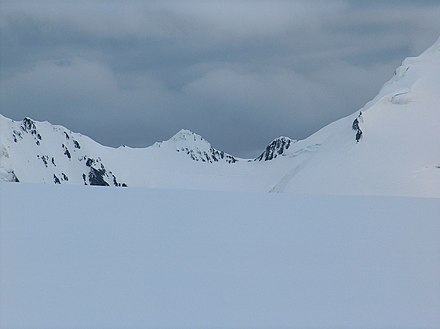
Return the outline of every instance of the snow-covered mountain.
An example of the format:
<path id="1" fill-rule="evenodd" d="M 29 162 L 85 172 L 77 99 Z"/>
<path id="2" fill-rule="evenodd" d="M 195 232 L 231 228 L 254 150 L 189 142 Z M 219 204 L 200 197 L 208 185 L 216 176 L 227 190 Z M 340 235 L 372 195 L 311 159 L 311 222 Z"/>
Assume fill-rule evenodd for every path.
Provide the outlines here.
<path id="1" fill-rule="evenodd" d="M 15 122 L 0 115 L 0 132 L 1 136 L 0 151 L 0 179 L 27 182 L 52 183 L 71 183 L 91 185 L 110 185 L 121 186 L 125 184 L 118 181 L 116 177 L 95 153 L 94 150 L 98 144 L 86 137 L 72 132 L 61 126 L 54 126 L 46 122 L 37 122 L 27 117 L 20 122 Z"/>
<path id="2" fill-rule="evenodd" d="M 238 159 L 224 152 L 213 148 L 210 143 L 198 135 L 188 130 L 182 130 L 168 140 L 156 143 L 149 148 L 141 149 L 131 149 L 124 146 L 117 149 L 102 146 L 89 138 L 73 132 L 61 126 L 54 126 L 47 122 L 38 122 L 28 118 L 18 122 L 0 116 L 0 152 L 0 180 L 7 181 L 14 181 L 52 183 L 58 184 L 67 183 L 108 186 L 126 186 L 126 183 L 119 180 L 112 168 L 117 167 L 119 172 L 130 171 L 134 163 L 147 164 L 149 158 L 155 158 L 157 152 L 164 155 L 163 161 L 170 154 L 172 159 L 167 160 L 178 167 L 180 161 L 232 164 L 238 161 Z M 139 174 L 135 179 L 142 182 L 143 174 Z M 134 156 L 126 157 L 134 152 Z M 121 169 L 121 163 L 126 165 Z M 132 185 L 139 185 L 137 181 Z"/>
<path id="3" fill-rule="evenodd" d="M 346 194 L 375 194 L 421 196 L 440 196 L 440 141 L 439 137 L 440 120 L 440 38 L 436 43 L 419 56 L 405 59 L 393 76 L 383 87 L 375 98 L 358 111 L 325 127 L 310 137 L 295 144 L 293 149 L 316 145 L 317 151 L 311 156 L 304 156 L 293 161 L 290 171 L 281 179 L 275 190 L 294 192 L 314 192 Z"/>
<path id="4" fill-rule="evenodd" d="M 356 112 L 325 127 L 306 139 L 297 141 L 286 137 L 280 137 L 271 142 L 257 158 L 249 160 L 235 157 L 212 147 L 210 143 L 198 135 L 183 129 L 167 141 L 156 143 L 150 147 L 138 149 L 127 147 L 113 148 L 102 146 L 89 138 L 60 126 L 54 126 L 46 122 L 38 122 L 28 118 L 18 123 L 0 115 L 0 180 L 42 183 L 157 187 L 214 190 L 233 190 L 312 193 L 429 196 L 440 197 L 440 142 L 438 135 L 440 124 L 440 40 L 418 57 L 406 59 L 373 100 Z"/>
<path id="5" fill-rule="evenodd" d="M 237 159 L 230 155 L 216 149 L 211 146 L 211 144 L 199 135 L 188 130 L 182 129 L 168 141 L 160 142 L 153 145 L 156 147 L 167 147 L 171 149 L 174 149 L 178 152 L 183 152 L 190 156 L 192 160 L 212 163 L 217 162 L 234 163 L 238 161 Z"/>
<path id="6" fill-rule="evenodd" d="M 274 140 L 269 144 L 261 155 L 255 159 L 253 160 L 256 161 L 267 161 L 275 159 L 276 157 L 284 154 L 286 150 L 288 150 L 292 144 L 296 142 L 296 140 L 293 140 L 288 137 L 287 137 L 282 136 Z"/>

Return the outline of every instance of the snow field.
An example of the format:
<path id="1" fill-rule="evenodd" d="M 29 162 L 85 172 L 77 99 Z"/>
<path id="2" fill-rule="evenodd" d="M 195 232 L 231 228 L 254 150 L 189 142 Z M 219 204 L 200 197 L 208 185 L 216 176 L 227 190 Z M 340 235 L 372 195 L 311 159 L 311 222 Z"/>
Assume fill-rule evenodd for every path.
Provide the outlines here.
<path id="1" fill-rule="evenodd" d="M 198 191 L 130 188 L 123 189 L 2 183 L 0 187 L 0 329 L 37 328 L 244 328 L 440 328 L 440 199 L 425 198 L 337 196 Z"/>

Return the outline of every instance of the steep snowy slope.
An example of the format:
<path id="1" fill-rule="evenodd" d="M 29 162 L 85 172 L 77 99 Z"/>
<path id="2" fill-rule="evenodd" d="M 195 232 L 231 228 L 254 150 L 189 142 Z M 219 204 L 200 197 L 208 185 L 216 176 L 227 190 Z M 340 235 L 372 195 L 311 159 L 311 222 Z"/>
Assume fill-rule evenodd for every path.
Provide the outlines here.
<path id="1" fill-rule="evenodd" d="M 37 122 L 27 118 L 18 123 L 0 116 L 0 180 L 49 183 L 123 186 L 132 186 L 239 191 L 257 191 L 344 194 L 431 196 L 440 197 L 440 141 L 437 136 L 440 125 L 440 40 L 418 57 L 406 59 L 374 99 L 358 111 L 325 127 L 310 137 L 299 141 L 284 137 L 278 138 L 271 142 L 257 158 L 250 160 L 240 159 L 216 149 L 201 136 L 183 129 L 170 139 L 142 149 L 122 147 L 116 149 L 100 145 L 89 138 L 72 132 L 60 126 L 54 126 L 46 122 Z"/>
<path id="2" fill-rule="evenodd" d="M 418 57 L 406 59 L 396 71 L 391 80 L 387 82 L 377 96 L 361 110 L 326 127 L 305 140 L 296 143 L 290 151 L 293 159 L 291 168 L 275 187 L 276 191 L 314 192 L 319 191 L 323 193 L 440 196 L 440 142 L 439 138 L 440 120 L 440 40 Z M 312 155 L 296 157 L 294 153 L 307 147 L 317 149 Z M 359 130 L 363 132 L 357 144 L 356 137 Z"/>

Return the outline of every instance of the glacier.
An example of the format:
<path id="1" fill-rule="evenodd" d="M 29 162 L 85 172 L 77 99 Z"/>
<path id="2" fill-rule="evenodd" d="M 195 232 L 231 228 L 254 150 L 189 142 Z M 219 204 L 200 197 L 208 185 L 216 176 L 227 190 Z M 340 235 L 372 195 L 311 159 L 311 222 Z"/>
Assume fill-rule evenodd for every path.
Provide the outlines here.
<path id="1" fill-rule="evenodd" d="M 425 328 L 436 329 L 440 321 L 440 220 L 440 201 L 432 198 L 308 195 L 163 189 L 130 188 L 126 189 L 60 185 L 24 184 L 0 184 L 0 329 L 169 328 L 323 328 Z"/>

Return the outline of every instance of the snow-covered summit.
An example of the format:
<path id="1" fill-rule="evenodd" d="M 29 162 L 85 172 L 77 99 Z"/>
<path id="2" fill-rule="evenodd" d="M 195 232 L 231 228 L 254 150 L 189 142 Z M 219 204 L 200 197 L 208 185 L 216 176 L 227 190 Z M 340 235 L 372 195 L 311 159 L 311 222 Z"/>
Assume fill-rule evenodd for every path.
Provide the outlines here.
<path id="1" fill-rule="evenodd" d="M 182 141 L 193 142 L 202 141 L 208 143 L 206 140 L 199 135 L 187 129 L 182 129 L 173 136 L 169 139 L 177 143 Z"/>
<path id="2" fill-rule="evenodd" d="M 209 142 L 199 135 L 187 129 L 182 129 L 168 140 L 163 142 L 156 143 L 155 146 L 161 148 L 166 148 L 186 153 L 192 160 L 197 161 L 213 163 L 214 162 L 219 162 L 234 163 L 239 160 L 235 157 L 217 149 L 213 148 Z"/>

